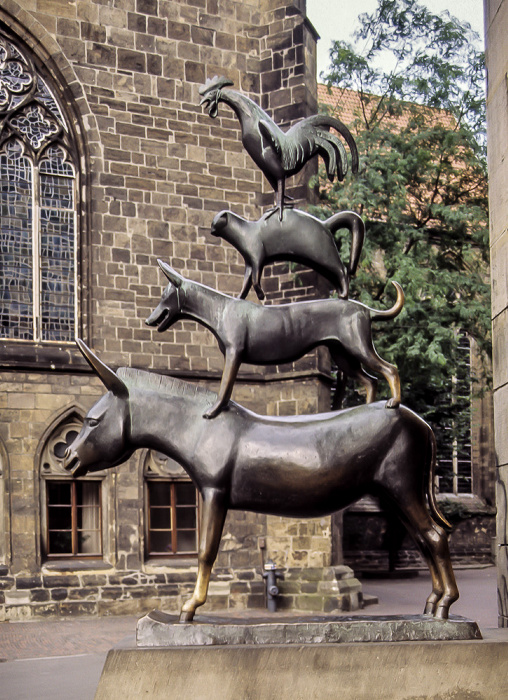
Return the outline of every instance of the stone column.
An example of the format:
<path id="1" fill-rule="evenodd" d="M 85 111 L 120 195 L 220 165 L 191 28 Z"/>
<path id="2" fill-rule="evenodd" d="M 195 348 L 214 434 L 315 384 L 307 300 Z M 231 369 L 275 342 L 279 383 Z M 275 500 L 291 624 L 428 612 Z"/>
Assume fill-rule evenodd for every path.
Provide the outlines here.
<path id="1" fill-rule="evenodd" d="M 499 627 L 508 627 L 508 533 L 507 510 L 508 475 L 508 249 L 508 45 L 506 38 L 508 27 L 508 0 L 485 0 L 485 25 L 488 79 L 487 92 L 487 112 L 490 224 L 492 291 L 494 400 L 495 440 L 498 473 L 497 488 L 498 517 L 497 526 Z"/>

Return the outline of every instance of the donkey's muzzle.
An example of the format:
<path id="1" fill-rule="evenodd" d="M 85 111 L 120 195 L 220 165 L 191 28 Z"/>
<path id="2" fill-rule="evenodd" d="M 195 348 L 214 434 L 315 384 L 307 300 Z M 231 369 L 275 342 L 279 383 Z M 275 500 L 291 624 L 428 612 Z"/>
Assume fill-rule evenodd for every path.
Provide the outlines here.
<path id="1" fill-rule="evenodd" d="M 79 458 L 76 452 L 69 447 L 65 451 L 63 464 L 64 468 L 72 474 L 72 476 L 76 477 L 84 475 L 87 471 L 86 468 L 81 465 Z"/>

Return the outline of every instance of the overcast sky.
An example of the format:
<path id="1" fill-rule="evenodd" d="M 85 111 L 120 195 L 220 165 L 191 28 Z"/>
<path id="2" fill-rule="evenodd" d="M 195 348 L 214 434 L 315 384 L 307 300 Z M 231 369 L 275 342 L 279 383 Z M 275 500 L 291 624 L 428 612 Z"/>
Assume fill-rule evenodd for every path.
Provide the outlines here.
<path id="1" fill-rule="evenodd" d="M 333 40 L 349 40 L 352 32 L 355 28 L 358 15 L 364 12 L 372 13 L 377 5 L 377 0 L 357 0 L 353 2 L 349 0 L 307 0 L 307 15 L 321 37 L 318 43 L 318 58 L 317 69 L 318 79 L 321 72 L 327 70 L 329 66 L 329 50 Z M 467 21 L 478 34 L 483 38 L 483 0 L 420 0 L 433 12 L 438 13 L 447 10 L 461 21 Z"/>

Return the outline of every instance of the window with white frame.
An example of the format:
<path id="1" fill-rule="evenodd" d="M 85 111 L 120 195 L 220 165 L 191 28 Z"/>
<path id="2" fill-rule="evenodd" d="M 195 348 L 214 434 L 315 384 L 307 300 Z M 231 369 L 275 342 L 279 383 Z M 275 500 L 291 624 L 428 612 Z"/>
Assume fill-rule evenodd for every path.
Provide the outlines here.
<path id="1" fill-rule="evenodd" d="M 145 549 L 147 557 L 183 557 L 196 556 L 198 549 L 199 525 L 199 496 L 196 487 L 182 468 L 173 460 L 161 453 L 149 450 L 146 456 L 143 469 L 145 492 Z"/>
<path id="2" fill-rule="evenodd" d="M 42 342 L 72 342 L 75 336 L 76 318 L 76 293 L 77 177 L 75 149 L 63 108 L 50 85 L 48 76 L 42 77 L 26 49 L 0 31 L 0 339 Z"/>

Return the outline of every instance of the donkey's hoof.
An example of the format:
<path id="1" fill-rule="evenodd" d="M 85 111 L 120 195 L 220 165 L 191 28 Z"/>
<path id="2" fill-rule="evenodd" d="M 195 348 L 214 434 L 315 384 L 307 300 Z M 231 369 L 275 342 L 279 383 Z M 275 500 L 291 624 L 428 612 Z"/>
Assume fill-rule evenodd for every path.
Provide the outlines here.
<path id="1" fill-rule="evenodd" d="M 192 611 L 183 611 L 180 613 L 179 622 L 182 623 L 190 622 L 193 620 L 194 616 L 194 612 Z"/>
<path id="2" fill-rule="evenodd" d="M 438 606 L 435 613 L 434 617 L 437 619 L 446 620 L 448 620 L 449 616 L 449 610 L 448 606 Z"/>

